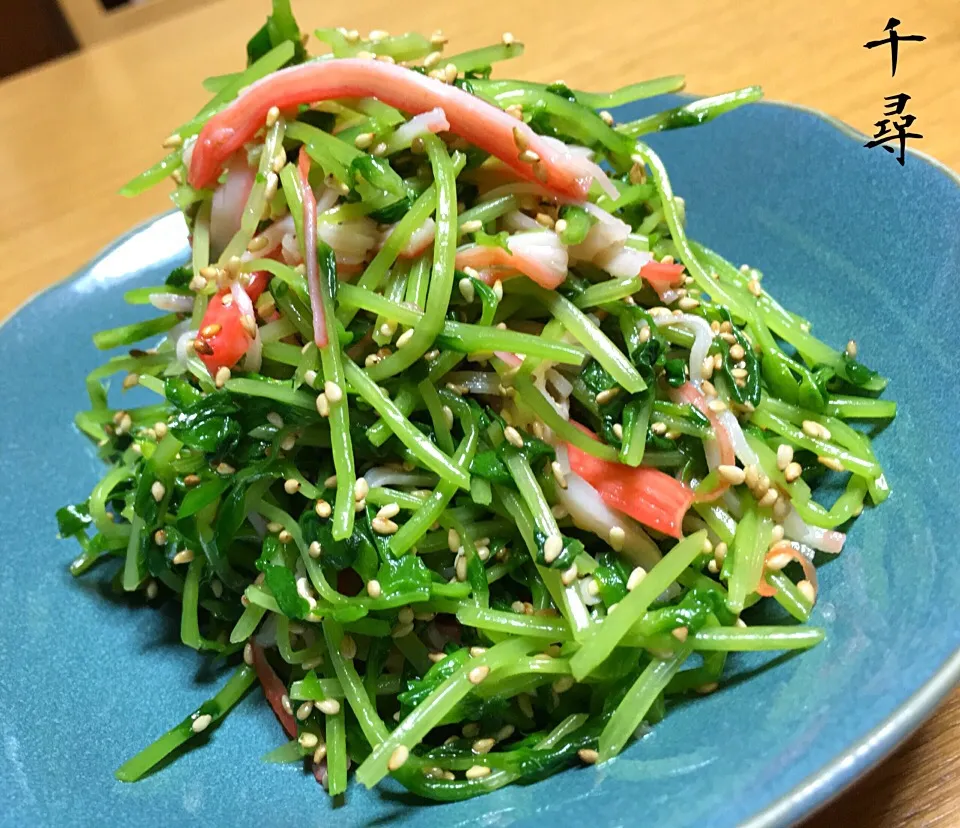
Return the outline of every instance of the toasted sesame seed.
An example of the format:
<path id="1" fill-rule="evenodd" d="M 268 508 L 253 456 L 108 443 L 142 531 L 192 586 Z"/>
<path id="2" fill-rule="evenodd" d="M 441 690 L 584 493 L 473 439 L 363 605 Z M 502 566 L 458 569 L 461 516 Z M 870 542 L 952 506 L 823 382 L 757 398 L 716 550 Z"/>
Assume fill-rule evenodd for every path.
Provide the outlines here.
<path id="1" fill-rule="evenodd" d="M 332 513 L 332 507 L 328 502 L 320 498 L 315 505 L 315 511 L 320 518 L 329 518 Z"/>
<path id="2" fill-rule="evenodd" d="M 442 652 L 428 652 L 428 658 L 434 663 L 438 663 L 446 658 L 446 654 Z"/>
<path id="3" fill-rule="evenodd" d="M 686 311 L 692 310 L 700 306 L 700 301 L 688 296 L 681 297 L 677 304 L 680 309 Z"/>
<path id="4" fill-rule="evenodd" d="M 243 657 L 244 661 L 248 666 L 252 666 L 254 662 L 252 645 L 249 641 L 244 645 L 243 652 Z"/>
<path id="5" fill-rule="evenodd" d="M 527 139 L 525 133 L 519 126 L 514 126 L 512 132 L 514 143 L 518 150 L 522 151 L 526 149 L 528 145 Z"/>
<path id="6" fill-rule="evenodd" d="M 745 350 L 738 342 L 730 346 L 729 353 L 732 360 L 739 362 L 745 358 Z"/>
<path id="7" fill-rule="evenodd" d="M 397 524 L 392 520 L 376 517 L 371 522 L 371 526 L 376 533 L 382 535 L 391 535 L 397 532 L 399 528 Z"/>
<path id="8" fill-rule="evenodd" d="M 212 716 L 209 714 L 200 714 L 194 718 L 191 724 L 191 728 L 194 733 L 199 733 L 205 730 L 212 722 Z"/>
<path id="9" fill-rule="evenodd" d="M 390 634 L 392 638 L 397 639 L 405 637 L 413 632 L 414 626 L 412 623 L 399 623 L 393 627 Z"/>
<path id="10" fill-rule="evenodd" d="M 459 534 L 456 530 L 451 528 L 448 532 L 448 549 L 452 552 L 457 552 L 461 545 L 461 539 Z"/>
<path id="11" fill-rule="evenodd" d="M 388 769 L 391 771 L 399 770 L 406 762 L 409 757 L 409 749 L 401 744 L 392 753 L 388 761 Z"/>
<path id="12" fill-rule="evenodd" d="M 478 685 L 486 679 L 490 672 L 489 666 L 485 665 L 479 665 L 468 672 L 468 679 L 473 685 Z"/>
<path id="13" fill-rule="evenodd" d="M 734 368 L 730 370 L 730 374 L 737 380 L 745 379 L 748 375 L 748 371 L 743 368 Z"/>
<path id="14" fill-rule="evenodd" d="M 395 502 L 391 502 L 381 507 L 377 514 L 377 517 L 385 519 L 389 519 L 398 515 L 400 511 L 399 505 Z"/>
<path id="15" fill-rule="evenodd" d="M 694 691 L 701 695 L 706 695 L 710 694 L 714 692 L 719 688 L 719 684 L 716 682 L 711 682 L 698 686 Z"/>
<path id="16" fill-rule="evenodd" d="M 708 408 L 715 413 L 719 413 L 727 410 L 727 405 L 723 400 L 717 399 L 712 399 L 708 404 Z"/>
<path id="17" fill-rule="evenodd" d="M 331 404 L 336 404 L 342 401 L 343 397 L 343 392 L 341 387 L 336 383 L 331 380 L 327 380 L 324 384 L 324 392 Z"/>
<path id="18" fill-rule="evenodd" d="M 292 495 L 297 493 L 301 487 L 300 481 L 294 478 L 289 478 L 284 481 L 284 489 L 286 493 Z"/>
<path id="19" fill-rule="evenodd" d="M 661 436 L 665 434 L 667 430 L 667 427 L 665 423 L 658 421 L 651 424 L 650 429 L 654 434 Z"/>
<path id="20" fill-rule="evenodd" d="M 286 544 L 290 543 L 293 538 L 292 534 L 286 529 L 282 529 L 278 534 L 278 539 L 281 543 Z"/>
<path id="21" fill-rule="evenodd" d="M 216 472 L 221 475 L 227 475 L 234 474 L 236 470 L 233 466 L 225 462 L 220 462 L 216 468 Z"/>
<path id="22" fill-rule="evenodd" d="M 459 582 L 465 582 L 467 579 L 467 560 L 463 554 L 459 554 L 455 561 L 455 580 Z"/>
<path id="23" fill-rule="evenodd" d="M 578 751 L 578 756 L 583 763 L 588 764 L 595 764 L 599 758 L 599 754 L 597 750 L 589 748 L 583 748 Z"/>
<path id="24" fill-rule="evenodd" d="M 791 460 L 783 470 L 785 480 L 788 482 L 793 482 L 801 476 L 802 472 L 802 466 L 798 463 Z"/>
<path id="25" fill-rule="evenodd" d="M 615 121 L 612 115 L 608 110 L 602 110 L 598 113 L 600 117 L 606 125 L 611 126 L 615 123 Z"/>
<path id="26" fill-rule="evenodd" d="M 749 464 L 744 467 L 745 479 L 746 485 L 751 489 L 756 488 L 759 480 L 759 472 L 757 466 L 754 464 Z"/>
<path id="27" fill-rule="evenodd" d="M 469 220 L 460 224 L 460 233 L 475 233 L 483 228 L 483 223 L 479 220 Z"/>
<path id="28" fill-rule="evenodd" d="M 552 682 L 552 690 L 558 694 L 566 692 L 574 686 L 575 682 L 572 676 L 563 676 Z"/>
<path id="29" fill-rule="evenodd" d="M 792 559 L 791 555 L 785 552 L 781 552 L 767 558 L 765 562 L 766 568 L 772 571 L 780 571 L 790 563 Z"/>
<path id="30" fill-rule="evenodd" d="M 220 333 L 222 326 L 218 323 L 212 323 L 203 327 L 200 331 L 200 335 L 205 338 L 209 338 L 215 336 Z"/>
<path id="31" fill-rule="evenodd" d="M 148 600 L 153 600 L 157 597 L 159 590 L 158 584 L 155 580 L 151 579 L 148 583 L 146 587 L 146 596 Z"/>
<path id="32" fill-rule="evenodd" d="M 563 541 L 561 535 L 550 535 L 545 541 L 543 546 L 544 554 L 544 560 L 548 565 L 558 558 L 563 550 Z"/>
<path id="33" fill-rule="evenodd" d="M 602 390 L 595 395 L 595 400 L 598 405 L 604 405 L 610 402 L 619 394 L 619 387 L 615 387 Z"/>
<path id="34" fill-rule="evenodd" d="M 504 437 L 509 443 L 517 448 L 523 448 L 524 444 L 523 439 L 518 430 L 512 426 L 507 426 L 504 430 Z"/>
<path id="35" fill-rule="evenodd" d="M 781 471 L 785 471 L 786 469 L 793 460 L 794 450 L 788 443 L 782 443 L 777 450 L 777 466 Z"/>
<path id="36" fill-rule="evenodd" d="M 772 507 L 779 497 L 779 493 L 777 489 L 772 487 L 767 490 L 758 501 L 758 506 L 765 508 Z"/>
<path id="37" fill-rule="evenodd" d="M 682 626 L 671 630 L 671 635 L 681 642 L 685 642 L 689 634 L 689 630 L 686 626 Z"/>
<path id="38" fill-rule="evenodd" d="M 325 479 L 323 484 L 325 489 L 326 488 L 328 489 L 337 487 L 337 478 L 336 474 L 331 475 Z"/>
<path id="39" fill-rule="evenodd" d="M 285 451 L 289 451 L 296 445 L 297 435 L 294 433 L 290 433 L 283 437 L 280 444 L 280 448 Z"/>
<path id="40" fill-rule="evenodd" d="M 194 551 L 188 548 L 186 548 L 177 552 L 172 559 L 172 563 L 177 564 L 188 564 L 194 559 L 195 555 Z"/>
<path id="41" fill-rule="evenodd" d="M 564 586 L 569 586 L 575 582 L 579 574 L 578 568 L 576 564 L 572 564 L 568 569 L 564 570 L 561 576 L 561 580 Z"/>
<path id="42" fill-rule="evenodd" d="M 858 354 L 858 348 L 857 344 L 855 340 L 852 339 L 847 342 L 845 349 L 845 354 L 851 359 L 856 359 Z"/>
<path id="43" fill-rule="evenodd" d="M 496 739 L 488 737 L 474 740 L 471 747 L 473 752 L 479 754 L 487 754 L 496 744 Z"/>
<path id="44" fill-rule="evenodd" d="M 483 778 L 490 775 L 492 771 L 490 767 L 481 765 L 473 765 L 465 773 L 465 777 L 469 780 Z"/>
<path id="45" fill-rule="evenodd" d="M 633 591 L 643 580 L 647 574 L 646 570 L 640 566 L 636 566 L 631 572 L 628 578 L 626 586 L 628 591 Z"/>
<path id="46" fill-rule="evenodd" d="M 156 502 L 162 501 L 166 493 L 166 489 L 163 483 L 155 480 L 151 486 L 151 495 Z"/>
<path id="47" fill-rule="evenodd" d="M 433 52 L 429 53 L 423 61 L 423 66 L 428 69 L 433 68 L 442 58 L 442 53 L 438 50 Z"/>
<path id="48" fill-rule="evenodd" d="M 745 480 L 745 471 L 737 466 L 724 464 L 717 467 L 717 472 L 721 478 L 734 485 L 741 485 Z"/>
<path id="49" fill-rule="evenodd" d="M 215 378 L 215 384 L 217 388 L 223 388 L 225 384 L 231 377 L 231 369 L 227 366 L 222 366 L 216 371 Z"/>
<path id="50" fill-rule="evenodd" d="M 155 433 L 158 440 L 162 439 L 166 436 L 168 432 L 168 428 L 166 423 L 162 421 L 159 421 L 154 424 L 153 428 Z"/>
<path id="51" fill-rule="evenodd" d="M 811 582 L 811 581 L 804 579 L 797 583 L 797 589 L 809 603 L 813 604 L 816 600 L 816 590 Z"/>
<path id="52" fill-rule="evenodd" d="M 340 652 L 343 657 L 351 660 L 357 655 L 357 646 L 355 640 L 349 634 L 345 634 L 341 640 L 340 647 Z"/>
<path id="53" fill-rule="evenodd" d="M 761 286 L 759 282 L 756 278 L 752 278 L 748 283 L 747 287 L 750 293 L 756 297 L 760 297 L 762 294 L 762 290 Z"/>
<path id="54" fill-rule="evenodd" d="M 360 500 L 365 498 L 369 492 L 369 485 L 364 477 L 360 477 L 355 482 L 353 491 L 355 500 Z"/>
<path id="55" fill-rule="evenodd" d="M 528 149 L 523 149 L 518 156 L 520 161 L 524 163 L 535 164 L 541 160 L 539 155 L 535 151 Z"/>
<path id="56" fill-rule="evenodd" d="M 844 467 L 841 461 L 835 457 L 825 456 L 818 456 L 817 460 L 822 465 L 834 471 L 840 472 L 844 471 Z"/>

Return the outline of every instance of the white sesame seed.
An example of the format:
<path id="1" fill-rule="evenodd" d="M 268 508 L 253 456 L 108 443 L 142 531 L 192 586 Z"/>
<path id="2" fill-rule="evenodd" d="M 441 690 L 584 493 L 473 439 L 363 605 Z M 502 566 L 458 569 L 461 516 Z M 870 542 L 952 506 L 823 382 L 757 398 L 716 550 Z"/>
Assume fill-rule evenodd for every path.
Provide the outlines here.
<path id="1" fill-rule="evenodd" d="M 858 348 L 857 344 L 854 339 L 850 339 L 846 345 L 845 350 L 846 355 L 851 359 L 856 359 L 858 352 Z"/>
<path id="2" fill-rule="evenodd" d="M 643 580 L 647 574 L 646 570 L 640 566 L 636 566 L 631 572 L 628 578 L 626 586 L 628 591 L 633 591 Z"/>
<path id="3" fill-rule="evenodd" d="M 409 328 L 398 337 L 396 344 L 397 349 L 402 349 L 411 341 L 414 335 L 414 328 Z"/>
<path id="4" fill-rule="evenodd" d="M 337 699 L 328 698 L 316 703 L 316 708 L 326 715 L 335 715 L 340 712 L 341 706 Z"/>
<path id="5" fill-rule="evenodd" d="M 473 283 L 470 278 L 464 277 L 458 281 L 458 288 L 461 295 L 468 303 L 472 303 L 475 298 L 475 288 Z"/>
<path id="6" fill-rule="evenodd" d="M 503 287 L 502 282 L 499 278 L 494 282 L 493 289 L 494 293 L 498 301 L 503 300 Z"/>
<path id="7" fill-rule="evenodd" d="M 456 553 L 461 545 L 461 539 L 459 534 L 456 530 L 451 528 L 448 532 L 447 540 L 448 542 L 448 549 L 452 552 Z"/>
<path id="8" fill-rule="evenodd" d="M 578 756 L 583 763 L 588 764 L 595 764 L 599 758 L 599 754 L 597 750 L 589 748 L 583 748 L 578 751 Z"/>
<path id="9" fill-rule="evenodd" d="M 801 476 L 802 472 L 802 466 L 798 463 L 791 460 L 783 470 L 785 480 L 788 482 L 793 482 Z"/>
<path id="10" fill-rule="evenodd" d="M 467 562 L 465 557 L 463 554 L 459 554 L 455 561 L 455 575 L 456 581 L 463 582 L 467 581 Z"/>
<path id="11" fill-rule="evenodd" d="M 781 471 L 785 471 L 788 466 L 793 460 L 794 449 L 787 443 L 782 443 L 777 450 L 777 466 Z"/>
<path id="12" fill-rule="evenodd" d="M 313 387 L 315 384 L 318 377 L 317 371 L 312 369 L 308 369 L 304 374 L 304 381 L 308 386 Z"/>
<path id="13" fill-rule="evenodd" d="M 438 663 L 446 658 L 446 654 L 442 652 L 428 652 L 428 658 L 434 663 Z"/>
<path id="14" fill-rule="evenodd" d="M 594 597 L 598 596 L 600 591 L 599 583 L 595 578 L 591 577 L 588 582 L 586 587 L 588 594 Z"/>
<path id="15" fill-rule="evenodd" d="M 563 469 L 558 461 L 552 461 L 550 465 L 551 472 L 556 482 L 562 489 L 566 489 L 568 485 Z"/>
<path id="16" fill-rule="evenodd" d="M 363 499 L 369 494 L 369 485 L 363 476 L 356 480 L 354 487 L 354 499 L 359 500 Z"/>
<path id="17" fill-rule="evenodd" d="M 433 68 L 442 58 L 442 53 L 438 50 L 433 52 L 429 53 L 423 61 L 423 66 L 428 69 Z"/>
<path id="18" fill-rule="evenodd" d="M 159 481 L 154 481 L 151 487 L 151 495 L 156 502 L 162 501 L 166 493 L 165 485 Z"/>
<path id="19" fill-rule="evenodd" d="M 212 716 L 209 714 L 200 714 L 194 718 L 191 724 L 191 728 L 194 733 L 199 733 L 205 730 L 212 722 Z"/>
<path id="20" fill-rule="evenodd" d="M 283 437 L 280 444 L 280 448 L 285 451 L 291 451 L 296 444 L 297 436 L 295 433 L 290 433 Z"/>
<path id="21" fill-rule="evenodd" d="M 552 690 L 558 694 L 566 692 L 574 686 L 575 682 L 572 676 L 563 676 L 552 682 Z"/>
<path id="22" fill-rule="evenodd" d="M 294 478 L 287 478 L 284 483 L 284 489 L 287 494 L 296 494 L 300 490 L 301 486 L 300 481 Z"/>
<path id="23" fill-rule="evenodd" d="M 734 465 L 728 465 L 724 464 L 717 467 L 717 472 L 721 478 L 734 485 L 741 485 L 745 480 L 746 475 L 744 470 Z"/>
<path id="24" fill-rule="evenodd" d="M 811 582 L 807 579 L 803 579 L 796 584 L 797 588 L 807 601 L 812 604 L 816 602 L 816 590 Z"/>
<path id="25" fill-rule="evenodd" d="M 266 114 L 265 123 L 268 128 L 273 127 L 281 115 L 277 106 L 271 106 Z"/>
<path id="26" fill-rule="evenodd" d="M 468 679 L 473 685 L 478 685 L 484 681 L 490 673 L 490 668 L 486 665 L 481 665 L 472 669 L 468 674 Z"/>
<path id="27" fill-rule="evenodd" d="M 389 519 L 394 517 L 400 513 L 400 507 L 396 502 L 392 502 L 384 505 L 377 513 L 377 517 L 385 519 Z"/>
<path id="28" fill-rule="evenodd" d="M 719 413 L 727 410 L 727 405 L 723 400 L 717 399 L 712 399 L 708 404 L 708 408 L 715 413 Z"/>
<path id="29" fill-rule="evenodd" d="M 570 586 L 577 579 L 579 572 L 576 564 L 572 564 L 568 569 L 564 570 L 561 576 L 561 580 L 564 586 Z"/>
<path id="30" fill-rule="evenodd" d="M 519 154 L 519 161 L 526 163 L 533 164 L 540 161 L 540 156 L 535 151 L 528 149 L 524 149 Z"/>
<path id="31" fill-rule="evenodd" d="M 504 438 L 512 445 L 518 448 L 523 448 L 524 443 L 522 437 L 516 428 L 512 426 L 507 426 L 504 430 Z"/>
<path id="32" fill-rule="evenodd" d="M 367 149 L 372 145 L 376 137 L 374 133 L 370 132 L 361 133 L 356 136 L 354 140 L 355 147 L 359 149 Z"/>
<path id="33" fill-rule="evenodd" d="M 306 701 L 297 708 L 296 717 L 298 720 L 303 721 L 307 719 L 313 711 L 314 705 L 312 701 Z"/>
<path id="34" fill-rule="evenodd" d="M 482 221 L 474 219 L 462 223 L 459 228 L 461 233 L 464 234 L 474 233 L 482 229 L 483 225 Z M 467 301 L 473 301 L 471 299 Z"/>
<path id="35" fill-rule="evenodd" d="M 543 546 L 544 554 L 544 560 L 548 565 L 558 558 L 563 550 L 563 541 L 561 535 L 550 535 L 545 541 Z"/>
<path id="36" fill-rule="evenodd" d="M 153 600 L 157 597 L 159 590 L 158 584 L 155 580 L 151 579 L 147 585 L 146 590 L 146 596 L 148 600 Z"/>
<path id="37" fill-rule="evenodd" d="M 695 688 L 695 692 L 701 695 L 706 695 L 710 694 L 714 692 L 719 688 L 719 684 L 716 682 L 712 682 L 700 686 Z"/>
<path id="38" fill-rule="evenodd" d="M 766 568 L 772 571 L 780 571 L 790 563 L 792 559 L 792 557 L 789 553 L 781 552 L 767 558 L 765 564 Z"/>
<path id="39" fill-rule="evenodd" d="M 319 744 L 319 739 L 316 734 L 309 732 L 302 732 L 298 738 L 298 742 L 303 749 L 312 750 Z"/>
<path id="40" fill-rule="evenodd" d="M 501 37 L 501 41 L 504 45 L 511 46 L 514 42 L 514 35 L 510 32 L 504 32 Z"/>
<path id="41" fill-rule="evenodd" d="M 803 420 L 802 425 L 802 430 L 809 436 L 816 438 L 821 435 L 821 425 L 815 421 L 809 420 Z"/>
<path id="42" fill-rule="evenodd" d="M 700 305 L 700 301 L 685 295 L 684 297 L 680 298 L 677 304 L 681 310 L 688 311 L 695 309 Z"/>
<path id="43" fill-rule="evenodd" d="M 665 423 L 658 421 L 651 424 L 650 429 L 654 434 L 661 436 L 665 434 L 667 430 L 667 427 Z"/>
<path id="44" fill-rule="evenodd" d="M 469 768 L 465 773 L 467 779 L 479 779 L 490 775 L 492 771 L 489 766 L 475 765 Z"/>
<path id="45" fill-rule="evenodd" d="M 750 293 L 756 297 L 760 297 L 762 294 L 762 289 L 759 282 L 756 278 L 752 278 L 748 283 L 747 287 Z"/>
<path id="46" fill-rule="evenodd" d="M 610 388 L 601 391 L 595 395 L 595 399 L 598 405 L 604 405 L 612 401 L 616 397 L 619 392 L 619 388 Z"/>
<path id="47" fill-rule="evenodd" d="M 610 527 L 608 534 L 608 544 L 616 551 L 622 550 L 626 537 L 625 530 L 619 526 Z"/>
<path id="48" fill-rule="evenodd" d="M 337 478 L 336 474 L 327 477 L 324 481 L 324 488 L 330 489 L 331 488 L 335 488 L 337 485 Z"/>
<path id="49" fill-rule="evenodd" d="M 342 388 L 336 383 L 331 380 L 327 380 L 324 385 L 324 392 L 331 404 L 337 404 L 342 400 L 343 396 Z"/>
<path id="50" fill-rule="evenodd" d="M 380 582 L 375 579 L 370 579 L 366 585 L 366 590 L 369 596 L 374 599 L 379 598 L 382 594 L 382 588 Z"/>

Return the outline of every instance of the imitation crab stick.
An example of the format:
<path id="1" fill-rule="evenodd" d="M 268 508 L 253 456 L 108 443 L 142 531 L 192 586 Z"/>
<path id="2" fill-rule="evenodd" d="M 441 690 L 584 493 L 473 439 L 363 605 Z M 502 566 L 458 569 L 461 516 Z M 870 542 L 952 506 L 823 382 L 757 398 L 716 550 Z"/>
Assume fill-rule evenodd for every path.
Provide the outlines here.
<path id="1" fill-rule="evenodd" d="M 545 140 L 528 126 L 500 109 L 458 88 L 400 66 L 372 60 L 351 58 L 333 61 L 303 64 L 279 71 L 253 84 L 227 107 L 209 119 L 201 131 L 191 157 L 188 182 L 196 188 L 208 187 L 216 181 L 227 159 L 255 136 L 273 106 L 290 113 L 301 105 L 337 98 L 374 97 L 409 114 L 418 115 L 436 108 L 442 109 L 450 125 L 450 131 L 500 159 L 523 178 L 539 182 L 558 195 L 581 200 L 587 196 L 594 174 L 589 161 Z"/>

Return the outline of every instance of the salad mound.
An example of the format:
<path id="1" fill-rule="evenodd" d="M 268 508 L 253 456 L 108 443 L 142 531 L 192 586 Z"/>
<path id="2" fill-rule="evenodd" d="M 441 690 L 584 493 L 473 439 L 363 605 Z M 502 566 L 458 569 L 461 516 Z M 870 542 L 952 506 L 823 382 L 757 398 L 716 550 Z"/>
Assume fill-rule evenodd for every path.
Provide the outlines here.
<path id="1" fill-rule="evenodd" d="M 609 761 L 679 698 L 722 688 L 731 652 L 808 649 L 825 636 L 810 620 L 818 592 L 816 560 L 842 552 L 845 524 L 890 493 L 869 439 L 850 422 L 893 419 L 897 406 L 877 397 L 887 382 L 859 361 L 854 341 L 839 351 L 812 335 L 809 321 L 776 303 L 757 268 L 737 267 L 686 234 L 686 208 L 645 135 L 702 124 L 760 96 L 756 87 L 691 102 L 636 121 L 619 124 L 609 108 L 683 88 L 682 77 L 660 78 L 598 95 L 554 84 L 492 79 L 491 66 L 523 53 L 512 35 L 487 48 L 447 56 L 445 37 L 327 29 L 314 33 L 326 52 L 311 57 L 287 0 L 274 0 L 271 15 L 248 44 L 245 70 L 203 81 L 213 99 L 164 142 L 169 154 L 123 189 L 130 196 L 169 179 L 190 235 L 191 258 L 158 285 L 129 290 L 125 298 L 163 314 L 94 335 L 99 349 L 126 349 L 87 377 L 91 407 L 75 418 L 109 468 L 87 500 L 59 511 L 60 531 L 83 548 L 70 569 L 78 577 L 95 567 L 149 605 L 179 604 L 184 645 L 237 665 L 222 690 L 117 770 L 118 779 L 132 782 L 222 718 L 258 683 L 286 737 L 264 760 L 305 763 L 332 797 L 345 792 L 350 769 L 369 788 L 388 775 L 430 800 L 458 800 L 578 764 Z M 107 379 L 116 374 L 156 395 L 152 404 L 125 408 L 108 394 Z M 813 496 L 825 476 L 842 492 L 829 508 Z"/>

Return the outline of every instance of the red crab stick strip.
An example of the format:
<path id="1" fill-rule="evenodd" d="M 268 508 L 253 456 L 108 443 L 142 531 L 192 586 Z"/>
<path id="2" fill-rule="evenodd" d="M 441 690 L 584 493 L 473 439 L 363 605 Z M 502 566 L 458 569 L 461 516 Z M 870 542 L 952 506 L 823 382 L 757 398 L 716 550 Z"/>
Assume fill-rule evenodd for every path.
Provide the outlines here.
<path id="1" fill-rule="evenodd" d="M 366 59 L 340 59 L 323 62 L 308 63 L 278 71 L 253 84 L 222 111 L 211 117 L 203 127 L 192 155 L 188 183 L 197 188 L 209 187 L 215 183 L 226 161 L 260 130 L 271 107 L 293 113 L 299 105 L 340 98 L 374 97 L 411 115 L 418 115 L 439 107 L 444 111 L 452 132 L 501 160 L 523 178 L 540 183 L 557 195 L 578 200 L 585 200 L 593 178 L 590 162 L 544 140 L 530 128 L 502 110 L 458 88 L 400 66 Z"/>

